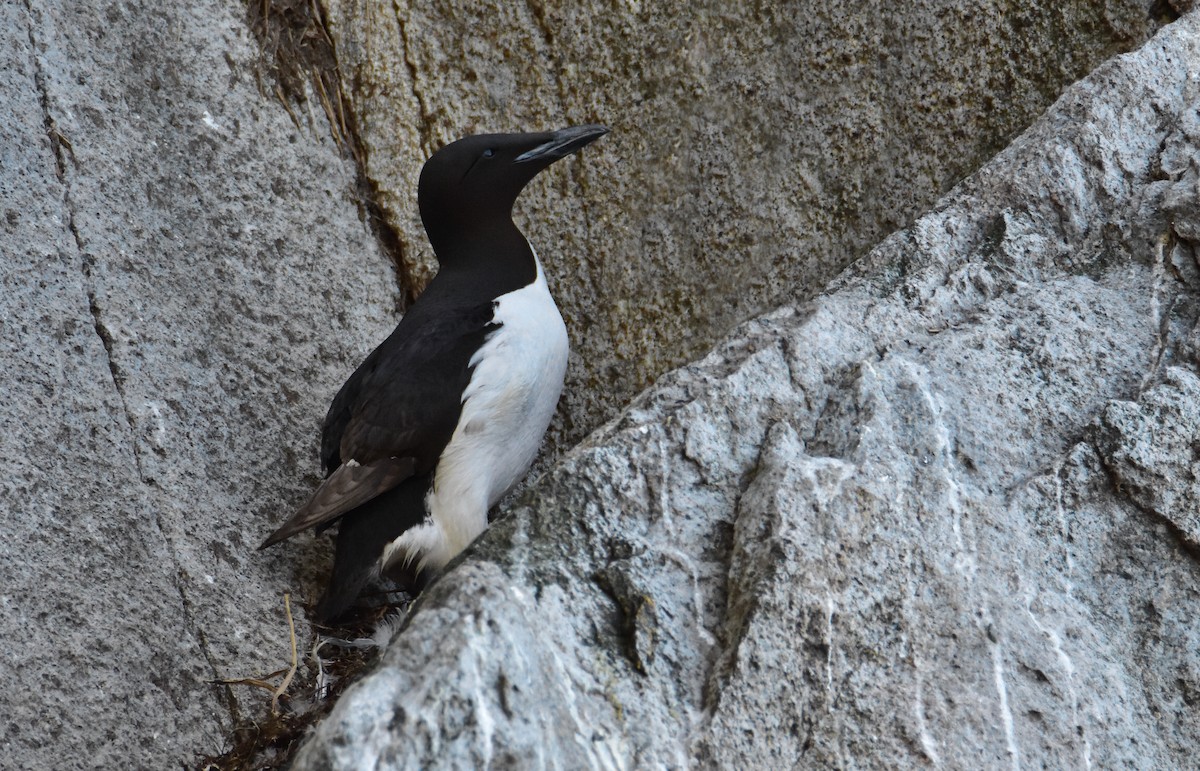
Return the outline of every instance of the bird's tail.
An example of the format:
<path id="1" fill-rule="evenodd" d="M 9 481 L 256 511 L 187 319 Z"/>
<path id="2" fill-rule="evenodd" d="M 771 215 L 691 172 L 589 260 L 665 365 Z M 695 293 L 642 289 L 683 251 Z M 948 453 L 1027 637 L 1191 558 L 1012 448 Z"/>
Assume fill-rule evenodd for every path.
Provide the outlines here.
<path id="1" fill-rule="evenodd" d="M 346 614 L 368 581 L 379 575 L 379 562 L 386 546 L 411 528 L 425 521 L 425 498 L 431 482 L 431 474 L 414 477 L 345 514 L 339 522 L 333 571 L 326 592 L 314 610 L 317 621 L 328 623 Z"/>

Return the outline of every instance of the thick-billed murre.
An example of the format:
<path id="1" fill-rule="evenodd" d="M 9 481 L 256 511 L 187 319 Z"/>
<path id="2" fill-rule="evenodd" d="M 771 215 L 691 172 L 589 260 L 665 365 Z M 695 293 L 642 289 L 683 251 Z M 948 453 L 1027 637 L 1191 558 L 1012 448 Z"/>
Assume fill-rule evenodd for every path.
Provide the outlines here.
<path id="1" fill-rule="evenodd" d="M 533 461 L 563 386 L 568 352 L 567 332 L 535 252 L 511 219 L 512 208 L 520 192 L 539 172 L 609 132 L 605 126 L 587 125 L 546 133 L 476 135 L 449 144 L 430 156 L 419 177 L 418 200 L 422 221 L 439 263 L 439 272 L 386 340 L 367 357 L 335 396 L 323 424 L 321 460 L 328 476 L 308 501 L 258 548 L 266 548 L 305 529 L 338 521 L 335 561 L 327 591 L 315 610 L 319 620 L 330 620 L 344 614 L 370 579 L 395 568 L 414 576 L 439 570 L 487 528 L 487 511 L 521 479 Z"/>

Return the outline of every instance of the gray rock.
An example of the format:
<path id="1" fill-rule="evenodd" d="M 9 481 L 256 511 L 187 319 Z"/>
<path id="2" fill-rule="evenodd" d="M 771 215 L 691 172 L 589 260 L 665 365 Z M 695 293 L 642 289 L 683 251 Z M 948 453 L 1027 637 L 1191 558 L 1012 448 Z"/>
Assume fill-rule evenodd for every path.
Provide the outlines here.
<path id="1" fill-rule="evenodd" d="M 407 275 L 418 285 L 432 275 L 433 258 L 416 215 L 414 193 L 421 160 L 439 145 L 466 132 L 601 122 L 613 125 L 612 135 L 532 185 L 520 207 L 572 334 L 573 351 L 564 404 L 551 435 L 565 448 L 605 421 L 662 373 L 704 354 L 735 324 L 785 303 L 808 299 L 889 233 L 908 224 L 1036 119 L 1064 89 L 1110 56 L 1143 43 L 1171 9 L 1145 0 L 1070 0 L 1054 3 L 996 0 L 966 6 L 955 0 L 862 0 L 852 3 L 731 4 L 682 0 L 597 6 L 553 0 L 508 5 L 449 0 L 422 3 L 326 0 L 325 7 L 370 178 L 378 185 L 380 203 L 402 244 Z"/>
<path id="2" fill-rule="evenodd" d="M 1141 50 L 1110 61 L 1065 94 L 1042 120 L 910 227 L 889 238 L 818 298 L 747 322 L 702 360 L 669 374 L 564 458 L 423 597 L 373 673 L 349 689 L 302 750 L 295 768 L 561 767 L 866 768 L 1186 767 L 1200 738 L 1195 711 L 1200 692 L 1200 571 L 1195 544 L 1196 345 L 1200 312 L 1193 174 L 1200 158 L 1194 115 L 1200 99 L 1200 14 L 1168 26 Z"/>
<path id="3" fill-rule="evenodd" d="M 358 172 L 333 142 L 320 97 L 302 77 L 288 77 L 307 102 L 281 104 L 269 76 L 260 81 L 244 4 L 50 1 L 0 5 L 0 102 L 0 363 L 0 513 L 0 604 L 3 764 L 19 768 L 172 767 L 221 748 L 233 720 L 261 712 L 266 694 L 212 685 L 212 679 L 266 675 L 289 662 L 282 593 L 292 591 L 301 641 L 310 638 L 301 607 L 326 570 L 328 546 L 310 539 L 259 555 L 252 549 L 316 483 L 316 433 L 328 401 L 351 368 L 391 328 L 403 288 L 355 205 Z M 381 191 L 412 265 L 424 264 L 409 194 L 426 147 L 491 116 L 622 119 L 621 142 L 553 177 L 522 203 L 531 220 L 571 199 L 571 218 L 530 229 L 556 276 L 577 339 L 592 334 L 607 370 L 575 369 L 559 436 L 577 437 L 656 373 L 708 345 L 728 324 L 799 290 L 810 258 L 824 278 L 979 162 L 1099 57 L 1142 40 L 1155 25 L 1141 1 L 1030 12 L 1031 27 L 1005 27 L 1010 8 L 979 14 L 972 24 L 921 5 L 923 46 L 891 48 L 899 62 L 878 79 L 867 70 L 877 33 L 902 17 L 801 20 L 794 40 L 816 46 L 821 86 L 793 94 L 791 73 L 808 61 L 785 46 L 790 70 L 759 54 L 766 27 L 645 8 L 593 17 L 535 4 L 514 31 L 526 43 L 470 35 L 435 10 L 402 30 L 390 15 L 366 30 L 419 42 L 396 73 L 417 72 L 428 109 L 420 122 L 356 100 L 351 106 L 377 183 L 390 157 L 401 180 Z M 894 292 L 860 277 L 827 318 L 820 358 L 797 354 L 794 310 L 751 326 L 710 362 L 675 376 L 556 472 L 536 498 L 622 518 L 563 532 L 575 519 L 519 515 L 432 594 L 417 620 L 443 612 L 461 580 L 479 589 L 476 619 L 509 631 L 508 647 L 451 622 L 433 626 L 456 644 L 426 649 L 447 676 L 475 665 L 479 689 L 441 701 L 438 680 L 408 672 L 443 717 L 436 733 L 421 710 L 387 714 L 414 737 L 469 738 L 479 730 L 497 738 L 453 758 L 544 757 L 546 764 L 698 757 L 709 733 L 667 749 L 651 740 L 699 717 L 733 732 L 739 661 L 727 639 L 768 640 L 771 633 L 742 600 L 775 580 L 741 530 L 801 526 L 772 515 L 765 481 L 741 504 L 768 435 L 782 458 L 799 441 L 819 460 L 855 437 L 851 368 L 875 349 L 877 327 L 843 330 L 832 320 Z M 751 130 L 753 115 L 769 115 L 820 140 L 762 148 L 786 169 L 831 157 L 850 177 L 814 170 L 797 201 L 782 200 L 771 176 L 744 210 L 721 205 L 764 169 L 734 175 L 726 125 Z M 1137 228 L 1167 211 L 1178 236 L 1152 286 L 1171 317 L 1172 271 L 1186 271 L 1196 207 L 1187 182 L 1194 135 L 1183 131 L 1164 145 L 1161 170 L 1116 244 L 1133 244 Z M 519 77 L 487 79 L 488 102 L 451 76 L 443 86 L 428 81 L 446 62 L 537 68 L 551 45 L 539 22 L 558 33 L 560 60 L 539 69 L 548 88 L 513 110 Z M 963 244 L 994 241 L 1011 262 L 1051 237 L 1081 243 L 1014 210 L 1002 238 L 990 203 L 983 236 L 967 227 Z M 701 304 L 666 290 L 696 254 L 699 280 L 725 286 L 745 263 L 758 288 L 722 317 L 720 293 Z M 1010 286 L 1008 270 L 958 273 L 936 302 L 960 309 L 935 322 L 963 324 L 987 290 Z M 388 83 L 362 76 L 366 50 L 332 3 L 329 18 L 352 86 Z M 593 103 L 555 79 L 590 60 L 593 82 L 609 82 L 611 103 Z M 681 536 L 667 558 L 653 550 L 650 511 L 668 511 Z M 1137 400 L 1137 389 L 1101 393 L 1087 373 L 1076 412 L 1093 416 L 1112 395 Z M 862 103 L 873 117 L 814 122 L 806 107 Z M 672 131 L 635 131 L 635 125 L 688 125 L 695 154 L 674 153 Z M 678 196 L 696 173 L 722 181 L 710 201 Z M 1143 278 L 1111 288 L 1121 303 L 1086 305 L 1105 325 Z M 713 320 L 695 334 L 660 323 L 680 309 Z M 506 580 L 497 560 L 514 538 L 527 570 Z M 553 487 L 590 458 L 612 473 L 578 472 L 588 490 Z M 637 303 L 613 310 L 586 299 L 633 287 Z M 662 174 L 634 176 L 615 167 L 640 156 L 662 165 Z M 1125 262 L 1121 251 L 1082 262 L 1099 277 Z M 850 79 L 836 55 L 851 42 L 865 69 Z M 559 260 L 586 244 L 609 250 L 584 266 Z M 744 241 L 748 226 L 765 224 L 783 234 L 777 243 Z M 699 682 L 670 674 L 698 663 L 725 679 Z M 818 438 L 795 407 L 829 412 Z M 946 83 L 928 110 L 907 106 L 933 83 Z M 1154 596 L 1168 627 L 1187 606 Z M 1114 725 L 1145 726 L 1117 707 L 1099 714 Z M 545 635 L 540 623 L 570 610 L 577 620 Z M 682 418 L 708 411 L 685 430 L 664 420 L 669 407 Z M 1161 138 L 1162 130 L 1132 126 L 1112 136 Z M 1178 364 L 1169 345 L 1150 343 L 1162 365 Z M 788 367 L 807 390 L 777 390 Z M 673 254 L 663 262 L 628 262 L 640 252 Z M 1188 648 L 1155 646 L 1185 666 Z M 700 214 L 711 229 L 692 235 L 687 221 Z M 735 410 L 700 397 L 745 399 Z M 1062 417 L 1024 430 L 1059 431 Z M 653 493 L 656 509 L 627 506 Z M 1142 509 L 1119 510 L 1136 528 Z M 895 275 L 896 286 L 933 287 Z M 949 80 L 932 62 L 954 62 Z M 999 94 L 990 112 L 972 105 Z M 549 602 L 573 603 L 546 617 Z M 778 270 L 763 260 L 787 254 Z"/>
<path id="4" fill-rule="evenodd" d="M 322 119 L 298 129 L 282 104 L 261 95 L 253 73 L 258 54 L 235 4 L 50 3 L 0 5 L 3 109 L 0 113 L 0 343 L 3 365 L 0 411 L 0 502 L 5 527 L 0 549 L 1 765 L 7 768 L 159 768 L 194 762 L 199 751 L 218 752 L 236 715 L 259 713 L 265 698 L 253 689 L 232 690 L 210 684 L 216 678 L 260 676 L 286 665 L 289 653 L 282 594 L 291 590 L 299 603 L 322 559 L 299 568 L 302 549 L 258 555 L 252 549 L 315 482 L 316 431 L 326 405 L 346 373 L 392 323 L 395 274 L 351 203 L 356 173 L 329 140 Z"/>
<path id="5" fill-rule="evenodd" d="M 1118 488 L 1134 502 L 1175 529 L 1177 536 L 1200 557 L 1200 390 L 1200 379 L 1190 370 L 1180 367 L 1167 369 L 1164 382 L 1144 392 L 1137 401 L 1113 401 L 1100 416 L 1097 440 L 1101 455 Z"/>

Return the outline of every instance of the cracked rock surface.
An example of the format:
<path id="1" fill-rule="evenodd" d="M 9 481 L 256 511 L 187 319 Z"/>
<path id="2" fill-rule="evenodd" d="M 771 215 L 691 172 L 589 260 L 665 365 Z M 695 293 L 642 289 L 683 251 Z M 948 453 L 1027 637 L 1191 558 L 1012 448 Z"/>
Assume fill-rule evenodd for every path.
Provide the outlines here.
<path id="1" fill-rule="evenodd" d="M 306 761 L 352 762 L 322 741 L 358 726 L 394 724 L 429 760 L 675 765 L 858 752 L 862 725 L 888 738 L 877 749 L 955 755 L 956 730 L 1007 761 L 1009 741 L 1028 759 L 1033 736 L 1101 758 L 1100 724 L 1163 746 L 1117 757 L 1176 759 L 1192 728 L 1146 722 L 1195 699 L 1194 644 L 1177 633 L 1191 600 L 1184 549 L 1194 531 L 1184 460 L 1138 443 L 1191 447 L 1186 428 L 1155 425 L 1160 415 L 1185 414 L 1196 336 L 1188 331 L 1197 207 L 1194 129 L 1179 106 L 1192 21 L 1155 45 L 1076 89 L 1061 115 L 949 200 L 959 205 L 894 238 L 831 295 L 747 325 L 706 361 L 671 375 L 567 460 L 461 569 L 437 585 L 385 666 L 352 697 L 379 696 L 348 724 L 352 701 L 323 728 Z M 285 106 L 254 70 L 261 53 L 239 2 L 18 0 L 0 13 L 0 317 L 0 677 L 0 765 L 18 768 L 173 768 L 223 747 L 232 722 L 260 711 L 265 695 L 210 682 L 275 672 L 289 662 L 282 593 L 292 591 L 301 641 L 310 635 L 299 610 L 328 567 L 328 544 L 306 538 L 265 554 L 252 549 L 317 484 L 317 428 L 336 387 L 392 326 L 403 287 L 356 205 L 356 170 L 333 144 L 318 93 Z M 1157 27 L 1146 2 L 1109 0 L 1017 13 L 1001 2 L 964 20 L 954 4 L 856 5 L 852 17 L 629 4 L 594 15 L 547 3 L 462 10 L 451 4 L 361 3 L 378 23 L 355 28 L 332 1 L 325 7 L 371 174 L 405 250 L 406 282 L 428 265 L 409 196 L 426 149 L 464 130 L 607 119 L 618 131 L 529 190 L 522 213 L 557 285 L 577 349 L 558 436 L 579 437 L 670 364 L 708 348 L 732 323 L 816 287 L 1005 143 L 1072 80 Z M 1006 564 L 1070 558 L 1052 613 L 1032 604 L 1051 652 L 1017 667 L 1024 615 L 1010 620 L 1016 590 L 990 606 L 991 623 L 972 615 L 1003 566 L 992 532 L 1026 526 L 997 512 L 1015 478 L 1044 503 L 1038 538 L 1004 543 Z M 383 730 L 362 734 L 364 750 L 410 751 Z M 1080 134 L 1089 99 L 1114 111 Z M 791 138 L 758 142 L 765 114 Z M 755 289 L 744 300 L 724 290 L 745 278 Z M 406 51 L 397 68 L 375 52 Z M 898 702 L 871 701 L 890 683 Z"/>
<path id="2" fill-rule="evenodd" d="M 705 359 L 671 373 L 549 470 L 514 509 L 425 594 L 373 673 L 347 691 L 301 752 L 297 769 L 445 767 L 978 768 L 1187 767 L 1200 738 L 1195 709 L 1200 693 L 1200 568 L 1196 546 L 1197 347 L 1200 304 L 1196 171 L 1200 166 L 1200 14 L 1170 25 L 1136 53 L 1115 58 L 1071 89 L 1030 130 L 908 228 L 891 236 L 818 298 L 744 323 Z"/>
<path id="3" fill-rule="evenodd" d="M 0 384 L 0 514 L 5 532 L 0 542 L 0 678 L 0 747 L 5 768 L 166 768 L 194 762 L 198 752 L 220 749 L 234 716 L 260 710 L 262 698 L 249 688 L 234 692 L 209 683 L 215 678 L 260 676 L 286 665 L 289 653 L 282 593 L 302 591 L 306 579 L 296 555 L 252 551 L 283 509 L 295 504 L 315 480 L 316 427 L 339 382 L 392 323 L 395 274 L 350 202 L 356 178 L 320 125 L 296 128 L 281 104 L 260 95 L 252 70 L 258 54 L 237 5 L 209 2 L 169 5 L 138 3 L 17 2 L 0 5 L 3 110 L 0 115 Z"/>

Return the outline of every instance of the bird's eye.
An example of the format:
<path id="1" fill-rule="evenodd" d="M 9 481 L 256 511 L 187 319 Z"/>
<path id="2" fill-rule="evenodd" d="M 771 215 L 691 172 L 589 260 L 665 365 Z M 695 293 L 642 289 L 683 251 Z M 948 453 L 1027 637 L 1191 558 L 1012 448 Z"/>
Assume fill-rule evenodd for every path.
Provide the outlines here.
<path id="1" fill-rule="evenodd" d="M 494 156 L 495 150 L 491 148 L 487 148 L 483 153 L 483 157 L 490 158 Z"/>

